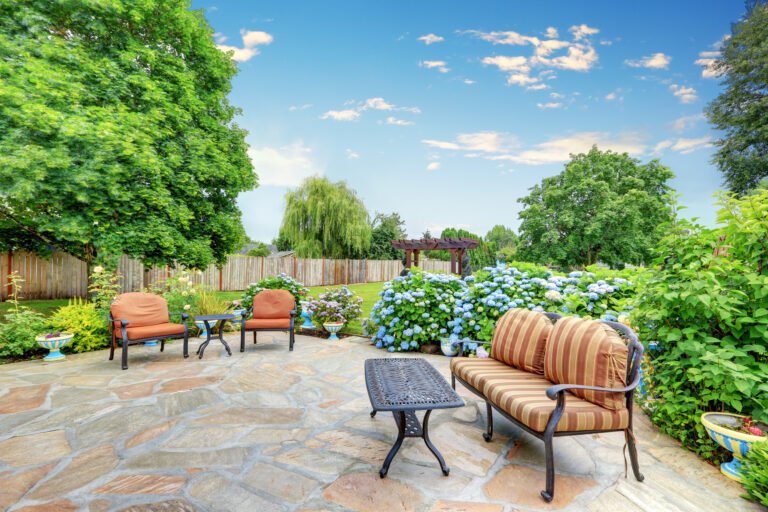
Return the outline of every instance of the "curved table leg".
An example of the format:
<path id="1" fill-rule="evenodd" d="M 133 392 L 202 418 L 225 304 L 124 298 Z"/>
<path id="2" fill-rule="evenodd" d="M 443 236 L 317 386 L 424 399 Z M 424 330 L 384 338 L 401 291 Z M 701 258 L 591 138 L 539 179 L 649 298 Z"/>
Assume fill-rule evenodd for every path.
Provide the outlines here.
<path id="1" fill-rule="evenodd" d="M 437 459 L 441 467 L 444 476 L 448 476 L 450 469 L 446 464 L 442 456 L 435 446 L 434 446 L 429 438 L 428 431 L 428 423 L 432 410 L 427 410 L 425 414 L 422 426 L 423 432 L 423 438 L 426 444 L 429 449 Z"/>
<path id="2" fill-rule="evenodd" d="M 219 323 L 219 335 L 218 333 L 219 340 L 225 348 L 229 356 L 231 356 L 232 352 L 230 347 L 223 337 L 224 327 L 227 320 L 221 320 Z"/>
<path id="3" fill-rule="evenodd" d="M 399 411 L 400 419 L 398 423 L 398 437 L 385 459 L 384 463 L 379 473 L 381 478 L 386 477 L 391 463 L 400 448 L 405 437 L 405 430 L 406 420 L 404 411 Z"/>
<path id="4" fill-rule="evenodd" d="M 212 333 L 211 328 L 207 319 L 204 323 L 206 327 L 206 333 L 207 339 L 198 347 L 197 354 L 199 355 L 199 359 L 202 359 L 204 354 L 205 349 L 210 343 L 212 338 L 211 333 Z"/>

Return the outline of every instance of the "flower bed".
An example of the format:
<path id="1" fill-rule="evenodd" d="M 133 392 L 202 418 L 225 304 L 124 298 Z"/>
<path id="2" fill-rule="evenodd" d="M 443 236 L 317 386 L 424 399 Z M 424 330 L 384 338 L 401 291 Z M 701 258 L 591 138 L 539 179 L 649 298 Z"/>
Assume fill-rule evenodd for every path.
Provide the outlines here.
<path id="1" fill-rule="evenodd" d="M 629 301 L 634 293 L 634 282 L 626 277 L 633 275 L 633 271 L 611 272 L 607 271 L 587 272 L 573 272 L 567 275 L 557 275 L 542 267 L 521 271 L 514 267 L 500 265 L 496 267 L 487 267 L 475 275 L 462 279 L 447 275 L 436 275 L 419 271 L 386 283 L 379 302 L 373 308 L 369 329 L 375 329 L 373 338 L 377 346 L 393 352 L 418 350 L 423 344 L 435 342 L 439 339 L 490 341 L 497 319 L 511 308 L 523 308 L 618 321 L 620 316 L 628 318 L 631 308 Z"/>

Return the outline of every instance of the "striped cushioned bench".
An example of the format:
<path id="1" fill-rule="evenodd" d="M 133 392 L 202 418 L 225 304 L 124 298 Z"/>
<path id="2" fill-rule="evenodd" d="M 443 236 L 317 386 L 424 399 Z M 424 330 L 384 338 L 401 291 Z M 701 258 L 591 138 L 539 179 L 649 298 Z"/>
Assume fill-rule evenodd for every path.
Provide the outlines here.
<path id="1" fill-rule="evenodd" d="M 546 489 L 540 493 L 548 503 L 554 496 L 553 437 L 616 431 L 624 431 L 635 478 L 642 482 L 632 430 L 632 394 L 639 381 L 639 366 L 644 349 L 632 330 L 619 323 L 587 320 L 574 317 L 563 318 L 553 313 L 540 313 L 522 309 L 514 309 L 507 312 L 496 324 L 489 359 L 455 357 L 451 362 L 453 387 L 457 380 L 487 402 L 487 431 L 482 435 L 489 442 L 493 434 L 493 413 L 494 409 L 526 431 L 545 442 L 546 462 Z"/>

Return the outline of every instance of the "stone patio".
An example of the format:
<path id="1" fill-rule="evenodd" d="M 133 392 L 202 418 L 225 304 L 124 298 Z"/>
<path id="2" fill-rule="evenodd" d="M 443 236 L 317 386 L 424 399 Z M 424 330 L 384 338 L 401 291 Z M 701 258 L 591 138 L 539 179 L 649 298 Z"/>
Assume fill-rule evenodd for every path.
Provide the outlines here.
<path id="1" fill-rule="evenodd" d="M 231 358 L 213 341 L 202 360 L 181 358 L 181 342 L 172 343 L 162 355 L 158 348 L 130 347 L 128 371 L 121 371 L 119 361 L 107 361 L 108 351 L 69 356 L 66 362 L 47 364 L 39 360 L 0 366 L 0 508 L 21 511 L 63 510 L 108 511 L 243 510 L 247 511 L 332 510 L 490 512 L 529 510 L 651 511 L 760 510 L 739 497 L 743 490 L 669 438 L 656 432 L 641 412 L 636 417 L 644 484 L 625 477 L 621 433 L 556 439 L 555 444 L 557 475 L 555 501 L 547 506 L 538 495 L 544 484 L 542 443 L 498 417 L 494 442 L 483 442 L 484 419 L 474 397 L 461 388 L 467 407 L 433 413 L 430 435 L 451 468 L 450 477 L 443 477 L 436 462 L 419 439 L 407 439 L 383 481 L 377 472 L 397 433 L 391 415 L 383 413 L 372 419 L 363 376 L 363 360 L 387 355 L 359 337 L 335 342 L 297 335 L 295 352 L 288 352 L 285 338 L 261 334 L 259 344 L 239 354 L 239 336 L 229 336 L 235 352 Z M 447 357 L 426 356 L 445 376 L 449 376 Z M 200 340 L 191 341 L 193 352 Z"/>

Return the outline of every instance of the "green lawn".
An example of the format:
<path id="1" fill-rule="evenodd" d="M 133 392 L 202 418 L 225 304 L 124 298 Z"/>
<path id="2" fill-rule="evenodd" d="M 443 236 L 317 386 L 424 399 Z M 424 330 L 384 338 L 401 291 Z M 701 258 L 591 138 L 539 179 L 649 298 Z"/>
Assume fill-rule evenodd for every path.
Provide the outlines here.
<path id="1" fill-rule="evenodd" d="M 46 317 L 50 316 L 61 306 L 67 305 L 69 299 L 55 299 L 53 300 L 28 300 L 20 301 L 20 304 L 28 308 L 43 314 Z M 0 321 L 2 321 L 2 316 L 13 311 L 13 303 L 5 301 L 7 302 L 0 302 Z"/>

